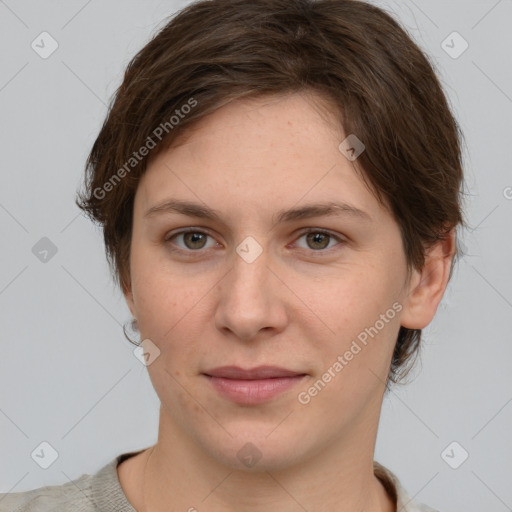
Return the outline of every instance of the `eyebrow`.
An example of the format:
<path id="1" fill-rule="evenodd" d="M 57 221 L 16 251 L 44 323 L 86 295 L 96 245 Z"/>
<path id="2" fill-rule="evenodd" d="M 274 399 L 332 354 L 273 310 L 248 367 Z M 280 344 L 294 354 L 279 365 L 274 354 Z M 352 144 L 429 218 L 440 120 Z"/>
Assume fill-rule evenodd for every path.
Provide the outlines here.
<path id="1" fill-rule="evenodd" d="M 328 202 L 326 203 L 311 204 L 296 208 L 285 210 L 280 210 L 276 215 L 276 223 L 282 223 L 322 216 L 342 216 L 344 215 L 362 220 L 369 221 L 373 220 L 369 214 L 354 206 L 344 202 Z M 145 213 L 143 217 L 150 217 L 158 214 L 167 213 L 177 213 L 192 217 L 207 219 L 222 222 L 222 216 L 220 212 L 205 205 L 192 202 L 174 199 L 170 199 L 149 208 Z"/>

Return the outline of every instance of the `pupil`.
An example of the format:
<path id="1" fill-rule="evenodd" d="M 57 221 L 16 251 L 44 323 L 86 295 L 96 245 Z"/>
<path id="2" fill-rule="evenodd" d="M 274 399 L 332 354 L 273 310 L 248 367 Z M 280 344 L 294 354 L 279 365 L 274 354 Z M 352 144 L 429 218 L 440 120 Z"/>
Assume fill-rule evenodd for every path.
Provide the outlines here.
<path id="1" fill-rule="evenodd" d="M 201 238 L 204 238 L 204 235 L 200 233 L 188 233 L 187 236 L 188 236 L 192 239 L 191 242 L 193 246 L 192 248 L 201 248 L 202 246 L 200 243 L 199 246 L 193 245 L 197 243 L 197 242 L 201 240 Z M 204 239 L 203 241 L 203 246 L 204 244 Z"/>
<path id="2" fill-rule="evenodd" d="M 311 233 L 308 235 L 308 239 L 310 242 L 313 238 L 313 244 L 320 242 L 321 246 L 321 247 L 318 248 L 324 248 L 328 245 L 326 244 L 321 244 L 321 240 L 323 239 L 328 242 L 328 237 L 330 236 L 325 234 L 319 233 Z"/>

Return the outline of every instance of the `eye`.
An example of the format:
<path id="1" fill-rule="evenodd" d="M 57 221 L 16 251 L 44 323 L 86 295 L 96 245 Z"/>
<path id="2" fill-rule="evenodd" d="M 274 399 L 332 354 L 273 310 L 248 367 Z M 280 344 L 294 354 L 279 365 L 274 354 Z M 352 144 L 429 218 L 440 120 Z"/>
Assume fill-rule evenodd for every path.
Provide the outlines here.
<path id="1" fill-rule="evenodd" d="M 170 242 L 175 239 L 183 239 L 184 247 L 174 243 L 173 241 L 171 245 L 178 245 L 178 249 L 171 248 L 173 250 L 187 252 L 197 252 L 201 249 L 210 248 L 206 246 L 208 237 L 211 238 L 209 234 L 203 231 L 193 228 L 189 228 L 166 236 L 165 241 Z M 214 246 L 216 242 L 214 242 Z"/>
<path id="2" fill-rule="evenodd" d="M 194 252 L 199 253 L 203 249 L 213 248 L 218 243 L 206 232 L 196 228 L 188 228 L 178 232 L 172 233 L 165 237 L 165 242 L 169 242 L 171 246 L 171 251 L 190 253 Z M 299 248 L 306 249 L 318 252 L 328 252 L 324 250 L 334 247 L 336 240 L 340 246 L 344 241 L 342 238 L 329 232 L 315 228 L 311 228 L 302 233 L 298 240 L 305 238 L 306 242 L 306 247 L 298 245 Z M 208 248 L 207 244 L 208 238 L 212 238 L 212 242 Z M 173 241 L 182 239 L 182 245 Z"/>
<path id="3" fill-rule="evenodd" d="M 327 248 L 332 248 L 329 246 L 330 242 L 337 240 L 340 244 L 344 242 L 342 238 L 329 232 L 324 231 L 313 228 L 305 232 L 300 236 L 298 240 L 304 237 L 308 246 L 306 247 L 302 247 L 300 248 L 310 249 L 314 251 L 321 251 Z"/>

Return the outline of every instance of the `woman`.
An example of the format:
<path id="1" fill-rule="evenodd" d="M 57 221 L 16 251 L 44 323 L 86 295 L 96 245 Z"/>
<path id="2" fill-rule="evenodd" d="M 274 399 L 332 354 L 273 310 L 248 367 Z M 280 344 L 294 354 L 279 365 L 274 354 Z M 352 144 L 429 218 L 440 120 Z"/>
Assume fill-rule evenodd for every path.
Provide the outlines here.
<path id="1" fill-rule="evenodd" d="M 148 372 L 161 403 L 158 441 L 153 447 L 120 455 L 94 475 L 84 475 L 72 483 L 3 496 L 1 510 L 231 511 L 422 511 L 434 510 L 411 500 L 395 475 L 373 459 L 380 412 L 385 391 L 406 374 L 419 350 L 422 329 L 431 322 L 450 278 L 457 253 L 456 227 L 464 224 L 460 204 L 462 173 L 458 127 L 428 59 L 390 16 L 375 6 L 355 0 L 213 0 L 193 3 L 176 15 L 131 61 L 87 161 L 85 186 L 76 203 L 103 228 L 107 256 L 134 319 Z"/>

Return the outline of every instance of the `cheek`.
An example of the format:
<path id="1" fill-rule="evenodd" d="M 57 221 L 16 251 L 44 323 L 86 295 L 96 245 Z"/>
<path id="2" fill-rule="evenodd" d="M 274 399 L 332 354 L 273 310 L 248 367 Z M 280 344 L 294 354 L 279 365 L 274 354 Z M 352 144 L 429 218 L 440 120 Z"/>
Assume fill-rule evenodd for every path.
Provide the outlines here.
<path id="1" fill-rule="evenodd" d="M 148 250 L 132 256 L 132 288 L 140 331 L 148 337 L 165 338 L 180 324 L 180 319 L 187 319 L 204 294 L 204 287 L 199 283 L 194 283 L 194 279 L 185 279 L 182 273 L 172 272 L 165 266 L 165 262 L 158 255 L 156 250 L 152 252 Z"/>
<path id="2" fill-rule="evenodd" d="M 205 420 L 205 412 L 193 397 L 198 395 L 197 391 L 194 387 L 194 383 L 186 379 L 184 372 L 179 369 L 184 366 L 175 358 L 169 357 L 170 352 L 162 352 L 161 356 L 148 366 L 148 373 L 154 389 L 163 407 L 168 410 L 166 412 L 185 428 L 187 423 L 191 418 L 195 418 L 198 423 Z"/>
<path id="3" fill-rule="evenodd" d="M 325 333 L 323 337 L 324 342 L 315 348 L 321 356 L 324 372 L 329 370 L 337 376 L 331 379 L 334 385 L 329 384 L 330 388 L 338 388 L 354 389 L 359 385 L 359 381 L 374 381 L 381 379 L 385 381 L 391 357 L 399 330 L 401 305 L 396 301 L 395 290 L 396 286 L 391 284 L 391 278 L 384 274 L 368 272 L 332 283 L 326 293 L 311 297 L 313 304 L 311 308 L 320 320 L 314 324 Z M 327 374 L 325 380 L 330 379 Z"/>
<path id="4" fill-rule="evenodd" d="M 379 322 L 376 329 L 374 320 L 365 327 L 361 328 L 364 323 L 359 319 L 348 319 L 345 325 L 340 324 L 335 341 L 323 345 L 321 356 L 323 365 L 316 376 L 308 382 L 308 387 L 303 390 L 302 400 L 310 400 L 311 404 L 324 418 L 326 424 L 332 423 L 341 426 L 346 423 L 347 419 L 362 414 L 364 410 L 370 410 L 373 405 L 377 406 L 385 387 L 394 346 L 399 327 L 396 317 L 382 326 Z"/>
<path id="5" fill-rule="evenodd" d="M 369 267 L 361 271 L 354 272 L 350 271 L 341 272 L 338 278 L 326 280 L 322 285 L 315 288 L 309 287 L 308 291 L 304 293 L 305 301 L 319 320 L 323 320 L 334 338 L 338 337 L 345 340 L 347 336 L 354 336 L 376 322 L 383 313 L 392 306 L 395 299 L 393 290 L 395 287 L 390 285 L 390 281 L 385 272 L 379 272 Z M 302 289 L 307 290 L 305 282 Z"/>
<path id="6" fill-rule="evenodd" d="M 164 390 L 174 383 L 177 387 L 173 388 L 178 401 L 186 403 L 186 395 L 182 400 L 179 387 L 172 378 L 181 383 L 199 370 L 195 365 L 207 355 L 209 348 L 205 342 L 209 338 L 205 331 L 211 323 L 211 314 L 208 310 L 208 298 L 205 294 L 211 286 L 204 286 L 204 282 L 193 283 L 177 276 L 168 276 L 152 269 L 140 274 L 133 293 L 137 298 L 138 324 L 142 339 L 149 338 L 160 351 L 159 358 L 148 369 L 156 389 L 160 387 Z"/>

